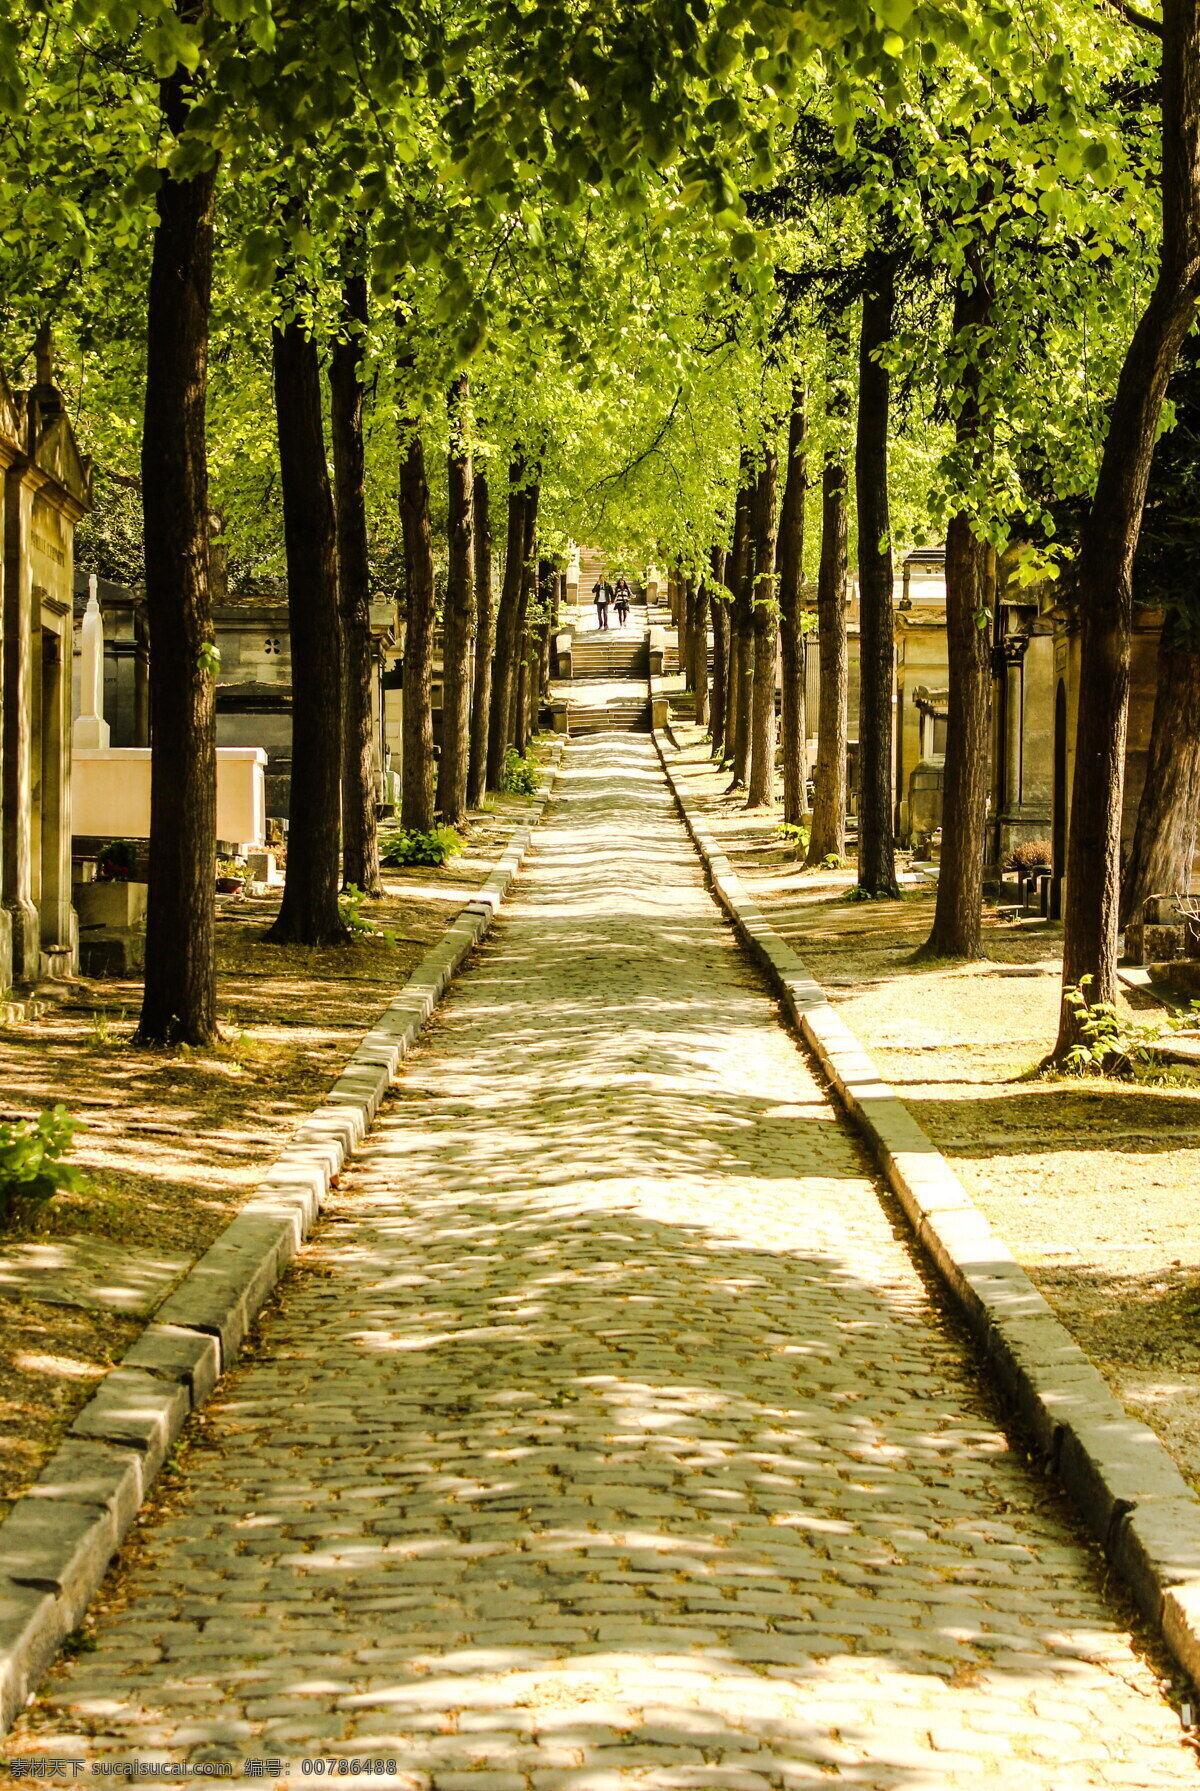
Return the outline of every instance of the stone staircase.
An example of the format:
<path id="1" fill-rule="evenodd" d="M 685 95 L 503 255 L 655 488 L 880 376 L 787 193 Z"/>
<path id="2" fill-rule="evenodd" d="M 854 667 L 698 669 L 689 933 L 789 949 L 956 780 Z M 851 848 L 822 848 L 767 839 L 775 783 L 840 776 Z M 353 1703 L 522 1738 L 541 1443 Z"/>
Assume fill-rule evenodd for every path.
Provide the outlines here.
<path id="1" fill-rule="evenodd" d="M 607 631 L 593 630 L 575 633 L 571 650 L 571 681 L 558 684 L 556 694 L 565 698 L 567 731 L 572 735 L 614 731 L 647 731 L 651 722 L 647 683 L 649 663 L 645 604 L 634 604 L 624 630 L 613 624 Z"/>

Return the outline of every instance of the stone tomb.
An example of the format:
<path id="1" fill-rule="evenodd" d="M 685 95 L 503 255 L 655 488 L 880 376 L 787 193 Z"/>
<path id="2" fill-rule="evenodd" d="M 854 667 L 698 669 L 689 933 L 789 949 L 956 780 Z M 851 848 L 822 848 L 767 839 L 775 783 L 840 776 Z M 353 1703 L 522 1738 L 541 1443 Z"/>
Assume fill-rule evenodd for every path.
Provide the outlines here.
<path id="1" fill-rule="evenodd" d="M 4 540 L 2 594 L 0 769 L 0 882 L 3 919 L 0 923 L 0 981 L 6 984 L 73 975 L 77 965 L 77 930 L 71 899 L 70 796 L 74 529 L 90 506 L 91 466 L 80 454 L 53 375 L 49 336 L 44 331 L 37 344 L 37 384 L 18 402 L 0 378 L 0 469 L 3 473 Z"/>

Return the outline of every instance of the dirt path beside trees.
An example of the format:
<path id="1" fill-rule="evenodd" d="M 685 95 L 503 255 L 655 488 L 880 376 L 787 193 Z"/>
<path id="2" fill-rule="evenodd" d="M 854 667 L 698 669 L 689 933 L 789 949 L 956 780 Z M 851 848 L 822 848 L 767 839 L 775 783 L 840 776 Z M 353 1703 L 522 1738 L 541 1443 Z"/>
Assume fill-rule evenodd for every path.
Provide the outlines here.
<path id="1" fill-rule="evenodd" d="M 1200 1177 L 1200 1074 L 1180 1067 L 1139 1082 L 1035 1075 L 1057 1030 L 1062 944 L 1058 925 L 1014 926 L 984 912 L 984 959 L 972 965 L 910 961 L 931 928 L 933 885 L 904 886 L 900 901 L 846 902 L 855 871 L 806 870 L 777 830 L 778 815 L 746 812 L 742 798 L 723 794 L 729 778 L 714 769 L 696 730 L 674 723 L 682 749 L 677 768 L 752 897 L 798 953 L 891 1083 L 951 1163 L 978 1205 L 1126 1405 L 1153 1427 L 1200 1490 L 1200 1214 L 1194 1193 Z"/>
<path id="2" fill-rule="evenodd" d="M 22 1253 L 22 1246 L 83 1238 L 185 1261 L 199 1257 L 238 1210 L 295 1127 L 320 1100 L 358 1041 L 492 869 L 534 799 L 503 794 L 470 820 L 463 852 L 442 866 L 384 870 L 384 898 L 362 904 L 361 917 L 379 930 L 374 936 L 357 933 L 345 947 L 308 948 L 265 943 L 280 897 L 217 901 L 218 1001 L 222 1040 L 211 1048 L 144 1051 L 131 1044 L 143 993 L 140 981 L 79 982 L 38 1021 L 0 1029 L 1 1119 L 26 1118 L 60 1101 L 84 1125 L 69 1156 L 84 1172 L 80 1189 L 61 1192 L 32 1223 L 0 1231 L 0 1264 Z M 0 1278 L 0 1516 L 35 1476 L 102 1375 L 121 1357 L 147 1319 L 33 1296 Z"/>

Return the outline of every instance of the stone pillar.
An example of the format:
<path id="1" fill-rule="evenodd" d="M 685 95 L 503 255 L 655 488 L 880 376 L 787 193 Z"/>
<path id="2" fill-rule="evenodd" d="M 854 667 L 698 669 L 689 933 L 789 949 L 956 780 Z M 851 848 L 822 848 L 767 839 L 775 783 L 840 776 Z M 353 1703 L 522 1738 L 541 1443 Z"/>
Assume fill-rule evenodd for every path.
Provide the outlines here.
<path id="1" fill-rule="evenodd" d="M 1009 638 L 1005 643 L 1004 687 L 1005 763 L 1004 811 L 1007 817 L 1014 818 L 1021 802 L 1022 785 L 1023 711 L 1023 663 L 1026 641 Z"/>
<path id="2" fill-rule="evenodd" d="M 8 565 L 7 505 L 9 476 L 21 459 L 21 435 L 19 413 L 2 373 L 0 373 L 0 710 L 3 702 L 4 625 L 7 607 Z M 7 834 L 5 793 L 2 774 L 0 774 L 0 993 L 9 990 L 13 979 L 12 956 L 12 917 L 7 905 L 7 891 L 4 879 L 3 841 Z M 0 765 L 3 759 L 3 729 L 0 725 Z"/>
<path id="3" fill-rule="evenodd" d="M 73 724 L 72 743 L 75 747 L 104 749 L 110 745 L 110 728 L 104 717 L 104 671 L 105 649 L 104 628 L 97 595 L 97 579 L 93 574 L 88 581 L 88 600 L 81 626 L 81 666 L 80 713 Z"/>
<path id="4" fill-rule="evenodd" d="M 39 973 L 39 918 L 34 898 L 32 609 L 33 589 L 30 541 L 34 489 L 42 481 L 26 458 L 15 463 L 6 474 L 4 504 L 4 592 L 3 651 L 0 666 L 2 726 L 3 849 L 0 858 L 4 907 L 10 919 L 13 978 L 19 981 L 35 981 Z"/>

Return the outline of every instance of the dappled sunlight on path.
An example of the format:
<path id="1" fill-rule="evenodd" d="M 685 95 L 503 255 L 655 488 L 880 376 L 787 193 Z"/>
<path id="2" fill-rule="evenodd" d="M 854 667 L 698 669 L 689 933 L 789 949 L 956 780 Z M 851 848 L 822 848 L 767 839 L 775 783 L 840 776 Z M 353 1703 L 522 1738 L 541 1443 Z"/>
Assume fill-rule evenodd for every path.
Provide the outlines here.
<path id="1" fill-rule="evenodd" d="M 210 1759 L 279 1755 L 298 1784 L 305 1753 L 394 1760 L 401 1784 L 425 1791 L 615 1791 L 626 1786 L 743 1791 L 834 1783 L 868 1788 L 1170 1786 L 1196 1782 L 1173 1715 L 1103 1592 L 1094 1556 L 1001 1433 L 956 1334 L 931 1302 L 889 1205 L 709 899 L 644 735 L 575 741 L 518 895 L 406 1070 L 302 1271 L 287 1284 L 253 1359 L 230 1376 L 188 1461 L 182 1497 L 149 1528 L 120 1609 L 100 1624 L 97 1650 L 61 1673 L 19 1746 L 122 1758 L 151 1751 Z"/>

